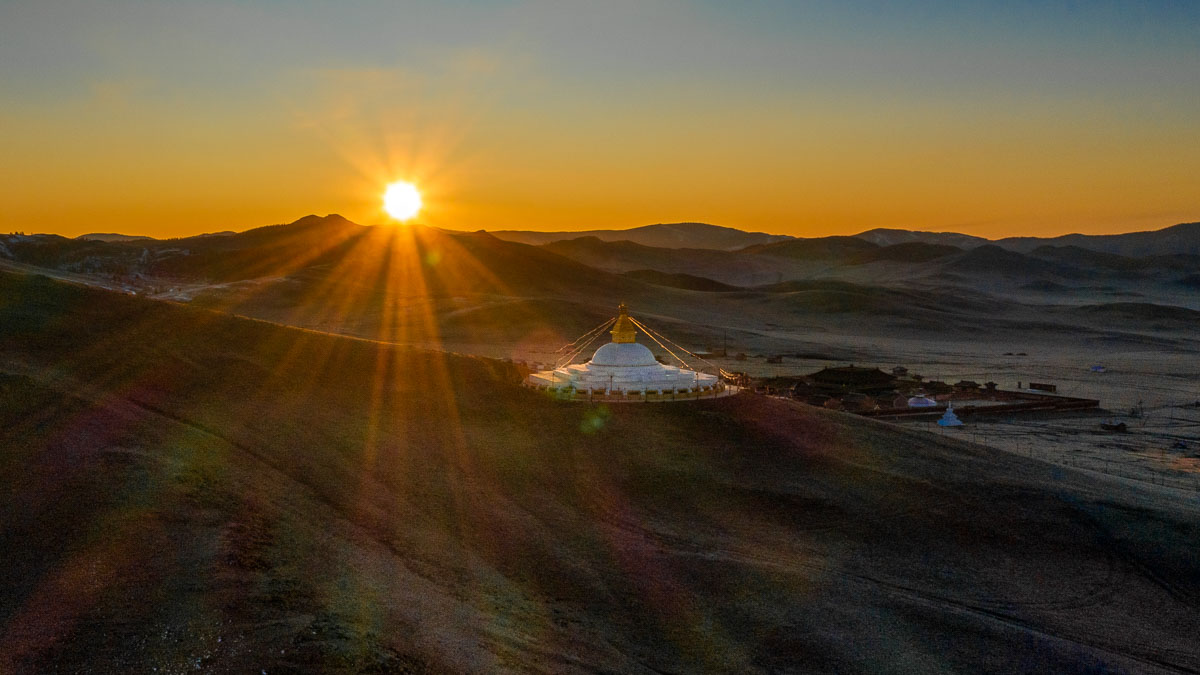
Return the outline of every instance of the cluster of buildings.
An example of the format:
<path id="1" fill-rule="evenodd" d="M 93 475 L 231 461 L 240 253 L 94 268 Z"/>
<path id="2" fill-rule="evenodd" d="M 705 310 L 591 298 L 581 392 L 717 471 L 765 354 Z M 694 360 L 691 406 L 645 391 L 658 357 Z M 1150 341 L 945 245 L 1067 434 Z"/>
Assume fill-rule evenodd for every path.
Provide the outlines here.
<path id="1" fill-rule="evenodd" d="M 979 383 L 965 379 L 952 384 L 936 380 L 925 380 L 921 375 L 911 374 L 903 367 L 897 367 L 888 372 L 876 367 L 847 366 L 829 367 L 805 376 L 772 378 L 759 388 L 760 392 L 787 396 L 815 406 L 857 412 L 898 409 L 936 407 L 953 398 L 993 398 L 999 395 L 998 385 L 994 382 Z"/>
<path id="2" fill-rule="evenodd" d="M 760 393 L 787 396 L 811 405 L 872 416 L 911 416 L 945 412 L 949 408 L 961 415 L 1075 410 L 1098 407 L 1098 400 L 1057 395 L 1055 385 L 1043 383 L 1031 383 L 1023 390 L 1019 382 L 1016 391 L 1002 390 L 992 381 L 981 383 L 969 380 L 961 380 L 952 384 L 937 380 L 927 380 L 903 367 L 897 367 L 888 372 L 876 367 L 867 368 L 851 365 L 826 368 L 804 376 L 771 378 L 755 389 Z"/>

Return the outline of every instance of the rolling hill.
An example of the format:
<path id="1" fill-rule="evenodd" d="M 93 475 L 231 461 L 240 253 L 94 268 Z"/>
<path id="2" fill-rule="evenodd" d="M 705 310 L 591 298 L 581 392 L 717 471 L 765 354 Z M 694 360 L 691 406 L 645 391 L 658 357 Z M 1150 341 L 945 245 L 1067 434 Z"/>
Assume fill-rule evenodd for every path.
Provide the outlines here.
<path id="1" fill-rule="evenodd" d="M 854 237 L 835 236 L 812 239 L 796 239 L 747 247 L 741 252 L 758 255 L 809 260 L 836 261 L 846 261 L 880 247 L 874 243 Z"/>
<path id="2" fill-rule="evenodd" d="M 27 276 L 0 274 L 0 534 L 0 670 L 38 672 L 87 670 L 249 672 L 786 672 L 790 671 L 1175 672 L 1200 669 L 1192 628 L 1200 582 L 1193 542 L 1200 538 L 1196 506 L 1139 488 L 973 445 L 763 397 L 743 396 L 700 403 L 603 407 L 557 403 L 515 386 L 519 375 L 508 364 L 309 332 Z"/>
<path id="3" fill-rule="evenodd" d="M 1072 234 L 1053 237 L 1009 237 L 996 240 L 950 232 L 930 232 L 880 228 L 867 231 L 853 236 L 883 246 L 912 242 L 918 242 L 954 246 L 967 249 L 990 244 L 1021 253 L 1030 253 L 1041 247 L 1072 247 L 1094 252 L 1135 258 L 1176 254 L 1200 254 L 1200 223 L 1183 223 L 1157 230 L 1109 235 L 1094 235 Z"/>
<path id="4" fill-rule="evenodd" d="M 880 261 L 889 261 L 907 263 L 923 263 L 942 258 L 963 250 L 955 246 L 914 241 L 883 246 L 875 249 L 864 250 L 857 254 L 850 256 L 848 263 L 853 264 L 862 264 Z"/>
<path id="5" fill-rule="evenodd" d="M 1105 323 L 1098 314 L 1042 311 L 1039 306 L 1132 302 L 1197 308 L 1183 283 L 1192 255 L 1134 259 L 1135 270 L 1126 269 L 1125 258 L 1099 256 L 1093 266 L 1083 249 L 1044 247 L 1029 256 L 990 245 L 967 250 L 918 242 L 881 246 L 853 238 L 794 240 L 731 252 L 708 249 L 667 249 L 587 237 L 537 247 L 501 240 L 484 232 L 462 233 L 419 227 L 362 227 L 333 214 L 237 233 L 150 242 L 108 242 L 73 240 L 47 235 L 5 236 L 0 265 L 19 270 L 45 269 L 52 276 L 302 327 L 424 346 L 451 345 L 478 353 L 522 355 L 537 360 L 611 315 L 616 304 L 628 302 L 643 316 L 699 350 L 731 335 L 753 350 L 799 349 L 792 342 L 808 333 L 859 335 L 908 331 L 915 335 L 945 339 L 1006 335 L 1102 334 L 1113 340 L 1143 339 L 1128 333 L 1168 331 L 1177 340 L 1177 322 Z M 782 293 L 790 281 L 809 286 Z M 814 287 L 813 283 L 843 283 L 843 287 Z"/>
<path id="6" fill-rule="evenodd" d="M 700 223 L 675 223 L 650 225 L 621 230 L 596 230 L 572 232 L 544 232 L 505 230 L 491 232 L 494 236 L 506 240 L 535 245 L 540 245 L 562 240 L 584 237 L 595 237 L 603 241 L 629 241 L 646 246 L 662 248 L 689 248 L 722 250 L 731 251 L 754 245 L 787 240 L 793 238 L 786 235 L 777 235 L 755 232 L 747 232 L 733 228 Z"/>
<path id="7" fill-rule="evenodd" d="M 468 287 L 482 289 L 509 275 L 514 290 L 539 287 L 541 276 L 589 279 L 603 287 L 616 287 L 615 296 L 633 292 L 618 280 L 596 276 L 600 271 L 620 274 L 642 270 L 710 279 L 722 284 L 749 287 L 796 279 L 838 279 L 861 284 L 967 284 L 995 290 L 1024 273 L 1024 283 L 1049 288 L 1066 280 L 1097 288 L 1126 287 L 1122 292 L 1158 294 L 1165 303 L 1177 303 L 1178 279 L 1194 272 L 1200 264 L 1200 254 L 1190 252 L 1198 228 L 1186 224 L 1151 232 L 1096 237 L 1022 238 L 992 242 L 964 235 L 877 229 L 853 237 L 785 238 L 724 251 L 765 235 L 694 223 L 650 226 L 621 231 L 599 231 L 586 237 L 576 233 L 466 233 L 414 226 L 402 229 L 360 226 L 336 215 L 307 216 L 294 222 L 235 233 L 221 233 L 168 240 L 130 238 L 123 235 L 105 235 L 100 239 L 68 239 L 51 235 L 0 235 L 0 258 L 65 272 L 107 278 L 113 287 L 167 289 L 183 285 L 269 285 L 283 279 L 310 281 L 324 270 L 344 270 L 371 257 L 371 250 L 409 240 L 408 246 L 428 250 L 427 268 L 444 255 L 459 275 L 450 283 L 436 274 L 423 281 L 437 293 L 452 294 Z M 465 269 L 490 270 L 492 257 L 505 273 L 490 280 L 472 277 Z M 543 254 L 517 248 L 504 237 L 542 241 Z M 177 291 L 179 300 L 196 297 L 196 287 Z M 565 270 L 563 257 L 586 266 Z M 1093 246 L 1136 253 L 1106 252 L 1084 247 Z M 479 255 L 478 264 L 458 264 Z M 217 294 L 237 293 L 227 288 Z"/>
<path id="8" fill-rule="evenodd" d="M 965 249 L 983 245 L 990 242 L 985 238 L 951 232 L 938 232 L 914 231 L 901 229 L 877 228 L 857 234 L 853 236 L 881 246 L 891 246 L 899 244 L 921 243 L 942 246 L 952 246 Z"/>
<path id="9" fill-rule="evenodd" d="M 899 244 L 927 244 L 968 249 L 986 245 L 994 245 L 1021 253 L 1030 253 L 1039 248 L 1069 248 L 1134 258 L 1176 255 L 1200 255 L 1200 223 L 1183 223 L 1157 230 L 1110 235 L 1091 235 L 1073 234 L 1054 237 L 1013 237 L 991 240 L 976 236 L 950 232 L 934 232 L 887 228 L 878 228 L 855 234 L 853 238 L 882 247 L 890 247 Z M 633 242 L 647 247 L 671 249 L 683 248 L 731 251 L 785 242 L 796 239 L 792 236 L 753 232 L 702 223 L 675 223 L 650 225 L 621 230 L 604 230 L 545 232 L 516 230 L 501 230 L 490 233 L 500 239 L 539 246 L 557 242 L 592 237 L 607 242 Z M 227 237 L 245 235 L 270 237 L 273 229 L 288 226 L 270 226 L 240 233 L 225 231 L 179 239 L 159 240 L 144 236 L 112 233 L 96 233 L 81 235 L 77 240 L 122 243 L 140 243 L 150 247 L 188 245 L 202 250 L 212 247 L 201 240 L 211 238 L 221 240 Z M 825 244 L 814 243 L 793 250 L 801 252 L 825 246 L 828 250 L 852 245 L 842 241 L 848 237 L 833 236 L 802 239 L 813 243 L 827 240 Z M 289 225 L 293 226 L 330 225 L 335 222 L 350 223 L 340 216 L 334 214 L 323 217 L 309 215 Z"/>
<path id="10" fill-rule="evenodd" d="M 1200 222 L 1180 224 L 1158 230 L 1109 235 L 1094 235 L 1072 234 L 1049 238 L 1021 237 L 1006 238 L 995 241 L 995 245 L 1021 252 L 1027 252 L 1042 246 L 1073 246 L 1088 250 L 1130 257 L 1138 257 L 1180 254 L 1200 255 Z"/>
<path id="11" fill-rule="evenodd" d="M 605 241 L 595 237 L 582 237 L 543 244 L 541 248 L 593 267 L 622 274 L 633 271 L 649 269 L 666 274 L 682 274 L 713 279 L 721 283 L 738 286 L 750 286 L 793 277 L 804 272 L 793 261 L 749 254 L 738 251 L 721 251 L 712 249 L 651 247 L 629 241 Z"/>
<path id="12" fill-rule="evenodd" d="M 658 285 L 689 290 L 694 290 L 708 292 L 726 292 L 744 290 L 744 289 L 703 277 L 686 274 L 670 274 L 648 269 L 646 270 L 636 270 L 624 273 L 623 276 Z"/>
<path id="13" fill-rule="evenodd" d="M 75 239 L 96 241 L 115 242 L 124 242 L 133 241 L 152 240 L 152 238 L 144 235 L 130 235 L 114 233 L 88 233 L 77 237 Z"/>

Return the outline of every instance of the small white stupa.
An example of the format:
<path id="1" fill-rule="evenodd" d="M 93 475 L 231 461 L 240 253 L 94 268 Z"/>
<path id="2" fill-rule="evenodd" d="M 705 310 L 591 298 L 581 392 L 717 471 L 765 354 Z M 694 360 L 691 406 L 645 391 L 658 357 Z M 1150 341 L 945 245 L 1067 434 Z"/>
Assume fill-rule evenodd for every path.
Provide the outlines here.
<path id="1" fill-rule="evenodd" d="M 622 304 L 611 332 L 612 341 L 601 346 L 587 363 L 570 365 L 530 374 L 522 384 L 527 387 L 552 393 L 561 398 L 581 400 L 642 401 L 662 401 L 717 397 L 731 393 L 718 376 L 659 363 L 647 347 L 636 342 L 637 333 L 626 306 Z"/>
<path id="2" fill-rule="evenodd" d="M 957 417 L 953 411 L 953 405 L 951 401 L 948 406 L 942 418 L 937 421 L 937 425 L 944 427 L 951 427 L 962 426 L 963 422 Z"/>

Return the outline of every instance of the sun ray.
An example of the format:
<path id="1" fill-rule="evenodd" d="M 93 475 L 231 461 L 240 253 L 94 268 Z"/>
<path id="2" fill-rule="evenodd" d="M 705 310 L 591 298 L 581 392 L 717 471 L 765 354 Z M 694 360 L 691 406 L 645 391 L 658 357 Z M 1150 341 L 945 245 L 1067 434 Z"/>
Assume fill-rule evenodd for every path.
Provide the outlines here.
<path id="1" fill-rule="evenodd" d="M 402 222 L 410 220 L 418 214 L 422 207 L 422 200 L 420 192 L 414 184 L 406 181 L 397 181 L 388 185 L 383 197 L 385 211 L 393 218 Z"/>

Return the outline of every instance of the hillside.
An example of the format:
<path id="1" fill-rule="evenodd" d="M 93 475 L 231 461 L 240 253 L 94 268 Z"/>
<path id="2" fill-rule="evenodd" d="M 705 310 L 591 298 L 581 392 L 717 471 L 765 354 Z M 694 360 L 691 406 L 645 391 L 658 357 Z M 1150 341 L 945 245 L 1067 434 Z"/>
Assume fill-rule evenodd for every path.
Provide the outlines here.
<path id="1" fill-rule="evenodd" d="M 1034 257 L 1082 267 L 1091 267 L 1099 269 L 1130 272 L 1150 266 L 1156 262 L 1154 258 L 1132 258 L 1125 256 L 1089 250 L 1076 246 L 1053 246 L 1043 245 L 1029 251 L 1028 255 Z"/>
<path id="2" fill-rule="evenodd" d="M 654 247 L 627 240 L 607 241 L 595 236 L 587 236 L 576 238 L 559 240 L 540 245 L 541 249 L 599 268 L 622 272 L 648 265 L 663 266 L 673 266 L 676 260 L 682 259 L 702 263 L 721 260 L 730 254 L 709 249 L 677 249 Z"/>
<path id="3" fill-rule="evenodd" d="M 193 304 L 293 325 L 424 345 L 434 344 L 449 329 L 459 338 L 475 343 L 501 343 L 540 334 L 558 346 L 587 330 L 593 324 L 611 315 L 612 308 L 623 301 L 635 302 L 655 292 L 650 284 L 593 268 L 536 247 L 499 240 L 486 233 L 457 234 L 422 228 L 368 228 L 349 244 L 322 258 L 297 260 L 285 273 L 251 282 L 205 288 L 190 299 Z M 603 307 L 603 316 L 593 313 L 596 306 Z"/>
<path id="4" fill-rule="evenodd" d="M 750 395 L 700 403 L 599 408 L 554 402 L 515 387 L 516 373 L 503 364 L 310 333 L 28 277 L 0 276 L 0 486 L 0 542 L 9 557 L 0 570 L 0 670 L 71 671 L 102 663 L 116 671 L 203 669 L 213 672 L 322 670 L 330 672 L 740 672 L 876 670 L 886 664 L 912 670 L 1085 672 L 1200 669 L 1190 622 L 1200 591 L 1200 569 L 1190 543 L 1200 537 L 1196 509 L 1035 461 Z"/>
<path id="5" fill-rule="evenodd" d="M 851 256 L 848 261 L 851 264 L 862 264 L 880 261 L 890 261 L 917 264 L 939 259 L 962 251 L 961 247 L 915 241 L 881 246 L 877 248 L 862 251 L 856 255 Z"/>
<path id="6" fill-rule="evenodd" d="M 881 247 L 922 244 L 969 249 L 990 244 L 1021 253 L 1031 253 L 1038 249 L 1071 248 L 1131 258 L 1178 255 L 1200 255 L 1200 223 L 1184 223 L 1157 230 L 1110 235 L 1073 234 L 1054 237 L 1011 237 L 994 240 L 953 232 L 934 232 L 888 228 L 877 228 L 856 234 L 853 238 Z M 490 233 L 499 239 L 538 246 L 590 237 L 606 242 L 629 242 L 660 249 L 699 249 L 730 251 L 791 241 L 797 238 L 788 235 L 768 234 L 700 223 L 675 223 L 650 225 L 621 230 L 603 230 L 546 232 L 515 230 L 501 230 Z M 257 237 L 269 239 L 281 228 L 301 226 L 329 227 L 333 224 L 354 225 L 336 213 L 323 217 L 311 215 L 289 224 L 264 227 L 240 233 L 225 231 L 173 240 L 158 240 L 143 236 L 112 233 L 95 233 L 82 235 L 76 240 L 89 241 L 138 243 L 151 247 L 187 245 L 202 250 L 221 246 L 222 242 L 247 242 Z M 812 237 L 801 241 L 836 243 L 849 237 Z"/>
<path id="7" fill-rule="evenodd" d="M 87 233 L 89 234 L 79 235 L 76 239 L 84 240 L 114 242 L 150 240 L 153 238 L 142 235 L 130 235 L 115 233 Z"/>
<path id="8" fill-rule="evenodd" d="M 450 344 L 457 350 L 538 361 L 608 317 L 622 301 L 693 350 L 731 339 L 744 351 L 809 350 L 814 340 L 843 342 L 839 337 L 903 333 L 923 339 L 1044 339 L 1056 343 L 1065 335 L 1123 345 L 1161 337 L 1177 342 L 1189 333 L 1179 321 L 1111 322 L 1096 312 L 1058 312 L 1059 305 L 1133 303 L 1200 309 L 1186 281 L 1197 256 L 1181 255 L 1128 259 L 1064 247 L 1043 247 L 1028 256 L 991 245 L 965 250 L 918 242 L 880 246 L 850 237 L 789 241 L 731 252 L 708 249 L 671 249 L 586 237 L 536 247 L 502 240 L 484 232 L 460 233 L 421 227 L 363 227 L 333 214 L 244 232 L 156 242 L 109 242 L 72 240 L 45 234 L 0 236 L 0 267 L 26 272 L 41 268 L 54 277 L 307 328 L 423 346 Z"/>
<path id="9" fill-rule="evenodd" d="M 1027 252 L 1042 246 L 1054 246 L 1058 247 L 1073 246 L 1093 251 L 1131 257 L 1138 257 L 1177 254 L 1200 255 L 1200 222 L 1180 224 L 1158 230 L 1109 235 L 1094 235 L 1072 234 L 1048 238 L 1024 237 L 1014 237 L 997 240 L 994 244 L 1020 252 Z"/>
<path id="10" fill-rule="evenodd" d="M 605 241 L 596 237 L 582 237 L 543 244 L 541 248 L 593 267 L 618 273 L 649 269 L 666 274 L 680 274 L 708 278 L 733 286 L 751 286 L 805 275 L 808 271 L 797 261 L 734 251 L 692 248 L 667 248 L 647 246 L 629 241 Z"/>
<path id="11" fill-rule="evenodd" d="M 673 223 L 649 225 L 622 230 L 595 230 L 572 232 L 543 232 L 503 230 L 490 233 L 501 239 L 534 245 L 540 245 L 562 240 L 584 237 L 594 237 L 604 241 L 629 241 L 646 246 L 662 248 L 690 248 L 732 251 L 754 245 L 789 240 L 791 236 L 742 231 L 738 229 L 701 223 Z"/>
<path id="12" fill-rule="evenodd" d="M 187 301 L 195 299 L 227 309 L 245 305 L 241 300 L 248 292 L 274 305 L 292 304 L 316 284 L 325 289 L 310 292 L 326 297 L 353 292 L 368 282 L 361 270 L 395 262 L 397 256 L 380 254 L 380 250 L 421 250 L 426 259 L 405 264 L 413 288 L 441 298 L 466 293 L 519 294 L 555 292 L 590 282 L 608 299 L 645 296 L 625 273 L 640 270 L 708 279 L 727 286 L 752 287 L 792 280 L 831 279 L 866 285 L 925 287 L 931 284 L 977 290 L 1059 295 L 1063 301 L 1080 289 L 1101 293 L 1097 300 L 1139 298 L 1163 304 L 1199 305 L 1180 294 L 1180 280 L 1195 271 L 1200 254 L 1188 253 L 1194 226 L 1182 225 L 1154 232 L 1094 238 L 1016 239 L 990 243 L 963 235 L 876 229 L 853 237 L 785 238 L 729 251 L 721 246 L 746 243 L 761 234 L 697 224 L 660 225 L 581 236 L 577 233 L 528 233 L 530 242 L 570 235 L 535 247 L 501 239 L 513 233 L 458 232 L 422 227 L 363 227 L 333 213 L 236 233 L 219 233 L 171 240 L 129 239 L 116 234 L 117 241 L 69 239 L 52 235 L 0 235 L 0 259 L 47 268 L 63 278 L 84 274 L 111 288 Z M 1122 248 L 1131 240 L 1154 254 L 1108 253 L 1082 247 L 1096 241 Z M 619 235 L 656 241 L 655 246 L 615 237 Z M 680 247 L 686 241 L 702 247 Z"/>
<path id="13" fill-rule="evenodd" d="M 685 274 L 670 274 L 648 269 L 626 272 L 623 276 L 658 285 L 689 290 L 709 292 L 730 292 L 744 289 L 719 282 L 708 278 Z"/>
<path id="14" fill-rule="evenodd" d="M 939 259 L 937 264 L 940 269 L 966 275 L 993 275 L 1009 278 L 1019 279 L 1026 282 L 1050 276 L 1057 278 L 1080 278 L 1086 273 L 1073 265 L 1055 260 L 1042 260 L 990 244 Z"/>
<path id="15" fill-rule="evenodd" d="M 965 249 L 971 248 L 989 243 L 985 238 L 951 232 L 934 232 L 884 228 L 877 228 L 853 235 L 857 238 L 865 240 L 880 246 L 891 246 L 899 244 L 921 243 L 942 246 L 952 246 Z"/>
<path id="16" fill-rule="evenodd" d="M 881 246 L 913 242 L 947 245 L 967 249 L 990 244 L 1021 253 L 1030 253 L 1039 248 L 1050 247 L 1058 248 L 1073 247 L 1095 252 L 1135 258 L 1176 254 L 1200 254 L 1200 223 L 1184 223 L 1156 230 L 1109 235 L 1094 235 L 1072 234 L 1053 237 L 1010 237 L 993 240 L 951 232 L 932 232 L 879 228 L 860 233 L 854 236 Z"/>
<path id="17" fill-rule="evenodd" d="M 820 238 L 791 240 L 747 247 L 741 252 L 759 255 L 810 260 L 846 261 L 880 247 L 876 244 L 854 237 L 835 236 Z"/>

